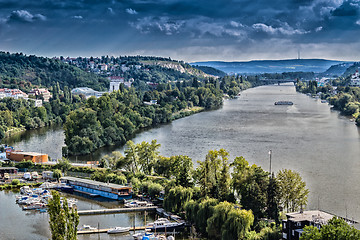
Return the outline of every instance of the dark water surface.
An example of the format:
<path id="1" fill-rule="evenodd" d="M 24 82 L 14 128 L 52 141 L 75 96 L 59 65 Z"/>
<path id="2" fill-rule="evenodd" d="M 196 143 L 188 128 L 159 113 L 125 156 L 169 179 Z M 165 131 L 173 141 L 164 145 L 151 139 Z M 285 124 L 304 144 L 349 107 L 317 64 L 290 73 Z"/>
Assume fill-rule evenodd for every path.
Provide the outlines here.
<path id="1" fill-rule="evenodd" d="M 137 143 L 156 139 L 161 144 L 160 153 L 165 156 L 180 155 L 187 155 L 191 157 L 196 165 L 196 160 L 203 160 L 209 150 L 224 148 L 229 152 L 231 160 L 238 156 L 244 156 L 250 164 L 256 164 L 269 171 L 269 150 L 272 149 L 272 170 L 276 172 L 281 169 L 286 168 L 298 171 L 306 182 L 310 192 L 308 209 L 320 209 L 343 216 L 360 220 L 359 198 L 360 192 L 359 178 L 360 174 L 360 141 L 359 128 L 347 118 L 330 109 L 329 105 L 302 94 L 296 92 L 294 86 L 290 85 L 258 87 L 242 92 L 240 98 L 233 100 L 226 100 L 223 107 L 218 110 L 199 113 L 147 131 L 137 134 L 133 141 Z M 52 129 L 43 133 L 30 135 L 19 142 L 12 141 L 12 145 L 25 151 L 32 151 L 49 153 L 52 158 L 60 158 L 64 137 L 61 129 Z M 88 160 L 97 160 L 102 156 L 115 150 L 123 151 L 122 147 L 102 148 L 91 156 L 81 158 Z M 287 100 L 294 102 L 294 106 L 275 106 L 274 101 Z M 0 195 L 0 202 L 2 202 L 2 195 Z"/>

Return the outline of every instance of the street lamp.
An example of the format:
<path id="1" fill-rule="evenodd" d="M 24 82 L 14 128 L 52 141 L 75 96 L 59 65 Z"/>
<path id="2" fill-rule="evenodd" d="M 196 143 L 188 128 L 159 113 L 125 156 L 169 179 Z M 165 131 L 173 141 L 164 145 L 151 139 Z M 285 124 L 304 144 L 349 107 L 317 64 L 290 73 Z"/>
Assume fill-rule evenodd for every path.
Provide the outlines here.
<path id="1" fill-rule="evenodd" d="M 270 176 L 271 174 L 271 160 L 272 150 L 269 150 L 268 155 L 269 153 L 270 163 Z"/>

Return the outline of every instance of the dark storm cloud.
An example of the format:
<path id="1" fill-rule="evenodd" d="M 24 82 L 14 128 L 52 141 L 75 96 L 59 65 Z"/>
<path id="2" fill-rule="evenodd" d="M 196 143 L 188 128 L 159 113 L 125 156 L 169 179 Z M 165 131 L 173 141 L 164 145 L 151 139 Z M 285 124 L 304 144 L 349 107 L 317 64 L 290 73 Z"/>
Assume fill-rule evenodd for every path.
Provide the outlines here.
<path id="1" fill-rule="evenodd" d="M 12 36 L 11 49 L 23 46 L 31 46 L 31 42 L 22 43 L 22 39 L 27 39 L 26 35 L 31 35 L 34 42 L 34 47 L 26 47 L 30 50 L 40 48 L 42 53 L 53 49 L 81 54 L 94 51 L 105 52 L 151 54 L 155 52 L 163 53 L 191 60 L 196 52 L 197 58 L 209 57 L 211 53 L 215 57 L 229 55 L 253 56 L 248 51 L 252 51 L 266 57 L 265 50 L 277 56 L 285 53 L 284 49 L 289 49 L 306 46 L 314 52 L 323 51 L 325 45 L 333 44 L 345 48 L 348 43 L 357 45 L 356 37 L 360 32 L 359 0 L 261 0 L 257 1 L 249 0 L 92 0 L 75 1 L 71 0 L 30 0 L 22 1 L 0 0 L 0 24 L 7 27 L 0 29 L 0 36 Z M 23 28 L 14 22 L 31 23 L 32 29 Z M 46 43 L 35 45 L 36 41 Z"/>
<path id="2" fill-rule="evenodd" d="M 335 16 L 357 16 L 359 13 L 359 7 L 358 2 L 346 1 L 341 6 L 337 8 L 333 11 L 332 10 L 332 15 Z"/>

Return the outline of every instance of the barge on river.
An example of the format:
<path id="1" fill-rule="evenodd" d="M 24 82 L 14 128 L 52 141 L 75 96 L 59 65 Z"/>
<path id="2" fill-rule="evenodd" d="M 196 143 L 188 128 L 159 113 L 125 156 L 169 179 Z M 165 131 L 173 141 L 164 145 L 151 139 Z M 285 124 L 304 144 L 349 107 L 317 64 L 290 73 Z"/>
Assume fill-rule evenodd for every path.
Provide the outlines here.
<path id="1" fill-rule="evenodd" d="M 293 102 L 289 101 L 278 101 L 273 104 L 275 105 L 293 105 Z"/>
<path id="2" fill-rule="evenodd" d="M 76 191 L 86 193 L 90 195 L 98 195 L 102 197 L 116 200 L 131 199 L 132 197 L 132 189 L 131 187 L 110 183 L 106 183 L 85 179 L 73 177 L 62 177 L 61 182 L 66 184 L 71 187 Z"/>

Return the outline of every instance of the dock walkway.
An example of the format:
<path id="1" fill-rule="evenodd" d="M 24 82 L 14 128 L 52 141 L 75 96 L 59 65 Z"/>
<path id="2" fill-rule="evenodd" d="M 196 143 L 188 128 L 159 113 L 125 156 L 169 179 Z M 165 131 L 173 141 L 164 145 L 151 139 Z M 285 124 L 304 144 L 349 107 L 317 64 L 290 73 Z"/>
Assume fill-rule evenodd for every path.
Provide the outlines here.
<path id="1" fill-rule="evenodd" d="M 78 211 L 78 214 L 81 215 L 91 215 L 108 214 L 123 213 L 130 212 L 149 211 L 154 211 L 159 207 L 153 206 L 151 207 L 143 207 L 125 208 L 120 208 L 106 209 L 88 210 L 82 210 Z"/>
<path id="2" fill-rule="evenodd" d="M 106 232 L 112 228 L 107 228 L 109 229 L 97 229 L 91 230 L 77 231 L 78 236 L 79 235 L 84 234 L 89 234 L 104 233 L 108 233 Z M 134 227 L 131 227 L 130 230 L 131 231 L 145 230 L 146 227 L 144 226 L 138 226 L 140 227 L 135 227 L 135 230 Z"/>

